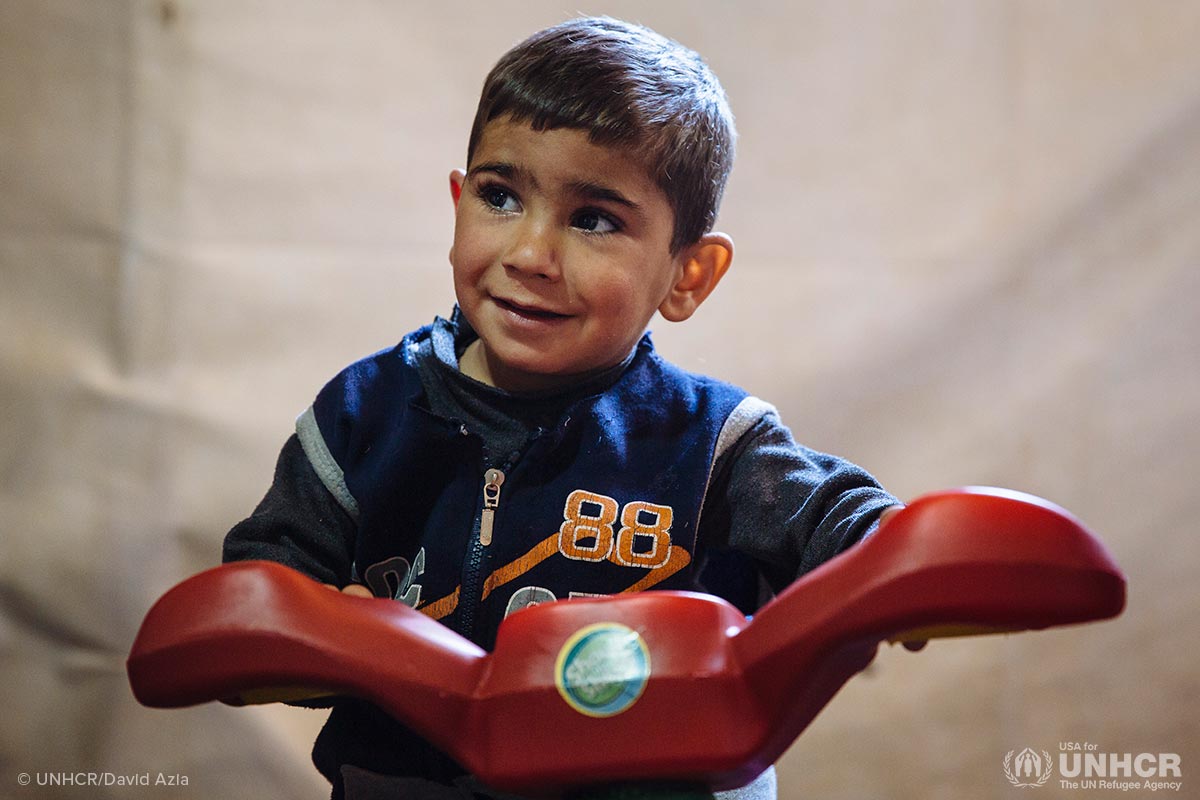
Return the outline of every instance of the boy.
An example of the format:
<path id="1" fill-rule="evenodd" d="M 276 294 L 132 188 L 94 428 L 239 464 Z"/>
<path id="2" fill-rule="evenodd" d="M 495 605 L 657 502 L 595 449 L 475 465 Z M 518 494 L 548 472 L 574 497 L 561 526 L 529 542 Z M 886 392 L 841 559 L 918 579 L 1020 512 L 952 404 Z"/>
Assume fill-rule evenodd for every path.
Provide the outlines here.
<path id="1" fill-rule="evenodd" d="M 733 157 L 734 125 L 720 84 L 695 53 L 644 28 L 604 18 L 578 19 L 537 33 L 502 57 L 485 82 L 468 145 L 467 169 L 449 174 L 456 219 L 451 257 L 457 301 L 454 314 L 406 336 L 397 347 L 352 364 L 321 391 L 282 450 L 274 483 L 252 516 L 228 533 L 224 560 L 266 558 L 287 564 L 339 589 L 403 601 L 489 648 L 504 616 L 530 603 L 653 588 L 698 589 L 720 594 L 750 614 L 770 593 L 861 539 L 896 501 L 860 468 L 797 445 L 771 406 L 730 385 L 686 373 L 658 358 L 644 330 L 655 311 L 673 322 L 686 320 L 713 290 L 732 262 L 732 241 L 711 230 Z M 479 789 L 458 765 L 366 702 L 339 699 L 314 748 L 314 763 L 334 783 L 334 797 L 362 795 L 381 785 L 420 796 Z M 757 788 L 773 787 L 770 771 Z"/>

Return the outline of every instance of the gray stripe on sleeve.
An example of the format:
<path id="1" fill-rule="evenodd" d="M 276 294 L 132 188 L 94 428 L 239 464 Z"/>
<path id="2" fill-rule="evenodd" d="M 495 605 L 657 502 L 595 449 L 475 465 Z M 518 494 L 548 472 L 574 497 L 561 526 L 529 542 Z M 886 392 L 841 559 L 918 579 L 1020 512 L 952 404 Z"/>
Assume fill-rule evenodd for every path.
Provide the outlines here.
<path id="1" fill-rule="evenodd" d="M 721 457 L 727 452 L 766 415 L 777 412 L 774 406 L 754 396 L 747 396 L 733 410 L 722 425 L 710 464 L 703 496 L 701 502 L 701 513 L 708 498 L 708 491 L 711 486 L 715 468 Z M 696 536 L 699 537 L 700 519 L 698 515 L 696 522 Z"/>
<path id="2" fill-rule="evenodd" d="M 357 523 L 359 515 L 358 503 L 346 485 L 344 472 L 331 453 L 317 423 L 313 409 L 311 405 L 296 421 L 296 432 L 301 445 L 318 477 L 352 519 Z"/>
<path id="3" fill-rule="evenodd" d="M 778 413 L 773 405 L 753 396 L 748 396 L 739 403 L 727 418 L 721 429 L 713 456 L 713 462 L 710 466 L 710 477 L 712 468 L 723 454 L 729 450 L 744 434 L 752 428 L 765 416 L 769 413 Z"/>

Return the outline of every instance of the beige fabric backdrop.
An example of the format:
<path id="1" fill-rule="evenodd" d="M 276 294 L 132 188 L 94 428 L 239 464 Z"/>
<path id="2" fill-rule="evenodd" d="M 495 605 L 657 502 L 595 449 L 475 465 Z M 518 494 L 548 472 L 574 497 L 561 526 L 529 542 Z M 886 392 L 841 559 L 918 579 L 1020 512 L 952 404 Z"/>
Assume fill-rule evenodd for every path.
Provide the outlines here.
<path id="1" fill-rule="evenodd" d="M 321 713 L 285 708 L 146 711 L 130 699 L 122 662 L 144 611 L 171 584 L 218 561 L 223 532 L 258 501 L 294 417 L 336 369 L 450 308 L 448 169 L 461 163 L 476 93 L 489 64 L 520 37 L 581 10 L 640 20 L 704 52 L 728 88 L 742 137 L 721 224 L 739 243 L 734 272 L 696 319 L 679 327 L 655 322 L 659 346 L 682 365 L 734 380 L 777 405 L 803 442 L 857 459 L 903 497 L 967 482 L 998 484 L 1042 494 L 1074 510 L 1104 538 L 1130 575 L 1129 611 L 1117 622 L 1032 635 L 936 642 L 917 656 L 889 648 L 833 702 L 781 763 L 782 798 L 1008 798 L 1016 793 L 1001 773 L 1007 750 L 1090 741 L 1103 752 L 1180 752 L 1187 796 L 1200 792 L 1195 490 L 1200 409 L 1200 4 L 1183 2 L 657 2 L 320 2 L 4 0 L 0 4 L 0 797 L 322 798 L 325 790 L 306 759 Z M 184 774 L 187 788 L 39 788 L 48 772 Z M 1104 796 L 1049 784 L 1038 797 Z"/>

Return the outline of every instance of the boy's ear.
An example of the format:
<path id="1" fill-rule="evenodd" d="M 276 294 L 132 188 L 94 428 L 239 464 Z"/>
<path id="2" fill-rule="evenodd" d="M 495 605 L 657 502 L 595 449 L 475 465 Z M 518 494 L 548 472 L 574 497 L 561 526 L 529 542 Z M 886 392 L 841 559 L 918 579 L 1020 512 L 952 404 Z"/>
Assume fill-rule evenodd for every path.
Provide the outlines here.
<path id="1" fill-rule="evenodd" d="M 672 322 L 680 322 L 689 318 L 714 289 L 731 265 L 733 254 L 733 243 L 730 237 L 722 233 L 713 232 L 704 235 L 694 244 L 686 248 L 680 256 L 681 261 L 676 281 L 658 310 L 665 319 Z"/>
<path id="2" fill-rule="evenodd" d="M 453 204 L 456 212 L 460 200 L 466 176 L 464 170 L 456 168 L 451 171 L 449 175 L 449 186 Z M 451 263 L 454 263 L 454 247 L 452 243 L 448 256 Z"/>
<path id="3" fill-rule="evenodd" d="M 449 176 L 449 185 L 453 203 L 456 209 L 461 196 L 466 175 L 464 170 L 456 168 L 452 170 Z"/>

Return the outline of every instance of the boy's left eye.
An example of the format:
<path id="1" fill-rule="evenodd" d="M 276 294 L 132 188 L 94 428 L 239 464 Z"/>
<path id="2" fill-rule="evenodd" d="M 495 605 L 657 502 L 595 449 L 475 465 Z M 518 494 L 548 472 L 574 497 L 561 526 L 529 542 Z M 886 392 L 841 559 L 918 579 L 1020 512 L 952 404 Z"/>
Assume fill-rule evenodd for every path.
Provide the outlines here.
<path id="1" fill-rule="evenodd" d="M 576 213 L 572 219 L 573 226 L 591 233 L 612 233 L 620 230 L 620 225 L 617 220 L 602 212 L 592 209 L 585 209 Z"/>

